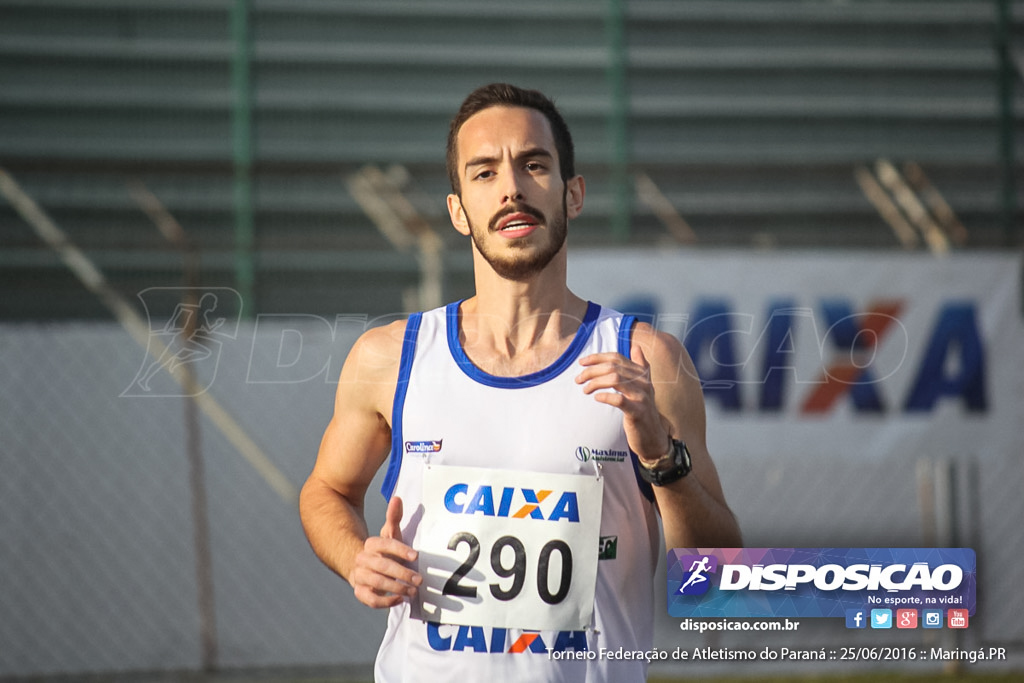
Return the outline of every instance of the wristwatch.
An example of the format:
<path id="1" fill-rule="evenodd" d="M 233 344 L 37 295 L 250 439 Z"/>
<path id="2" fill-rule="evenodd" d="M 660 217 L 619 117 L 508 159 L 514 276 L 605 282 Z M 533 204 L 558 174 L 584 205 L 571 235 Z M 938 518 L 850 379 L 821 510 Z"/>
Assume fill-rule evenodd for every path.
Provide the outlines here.
<path id="1" fill-rule="evenodd" d="M 641 479 L 654 486 L 666 486 L 681 479 L 691 472 L 692 466 L 690 454 L 684 442 L 670 437 L 670 444 L 668 452 L 657 461 L 649 466 L 638 460 L 639 467 L 638 471 Z"/>

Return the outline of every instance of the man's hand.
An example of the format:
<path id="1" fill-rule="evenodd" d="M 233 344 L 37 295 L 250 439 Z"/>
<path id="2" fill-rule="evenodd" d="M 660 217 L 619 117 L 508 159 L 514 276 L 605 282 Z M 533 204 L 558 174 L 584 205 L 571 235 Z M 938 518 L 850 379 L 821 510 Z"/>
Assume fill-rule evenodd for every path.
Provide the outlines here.
<path id="1" fill-rule="evenodd" d="M 624 428 L 630 448 L 643 460 L 650 462 L 655 461 L 667 453 L 671 426 L 656 406 L 650 366 L 640 346 L 633 342 L 629 359 L 617 353 L 602 353 L 589 355 L 581 359 L 580 363 L 585 369 L 576 379 L 586 394 L 593 394 L 596 400 L 619 408 L 624 413 Z"/>
<path id="2" fill-rule="evenodd" d="M 386 519 L 379 536 L 367 538 L 362 551 L 357 556 L 350 578 L 356 598 L 370 607 L 381 608 L 395 606 L 407 597 L 414 597 L 423 578 L 405 564 L 416 560 L 418 553 L 402 541 L 400 526 L 403 510 L 402 500 L 395 495 L 389 502 L 386 514 Z"/>

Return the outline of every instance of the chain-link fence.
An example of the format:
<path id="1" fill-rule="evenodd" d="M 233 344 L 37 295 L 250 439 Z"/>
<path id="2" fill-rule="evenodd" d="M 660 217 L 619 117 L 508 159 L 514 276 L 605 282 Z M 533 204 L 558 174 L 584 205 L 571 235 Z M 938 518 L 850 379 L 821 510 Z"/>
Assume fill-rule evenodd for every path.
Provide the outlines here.
<path id="1" fill-rule="evenodd" d="M 321 566 L 307 546 L 298 520 L 294 493 L 311 467 L 332 403 L 333 387 L 326 380 L 268 384 L 246 381 L 260 363 L 282 362 L 254 341 L 251 327 L 198 363 L 205 395 L 216 400 L 228 418 L 201 403 L 191 427 L 187 399 L 165 371 L 149 380 L 147 396 L 137 380 L 154 360 L 117 325 L 108 324 L 6 326 L 0 333 L 0 373 L 2 377 L 0 479 L 0 676 L 78 672 L 200 668 L 205 662 L 219 668 L 363 663 L 375 649 L 383 625 L 380 616 L 358 610 L 347 586 Z M 197 487 L 190 484 L 189 442 L 197 445 L 205 473 Z M 231 422 L 268 458 L 262 464 L 239 446 Z M 206 574 L 211 579 L 213 603 L 202 605 L 198 592 Z M 205 531 L 210 541 L 209 565 L 200 562 L 197 543 Z M 207 519 L 196 519 L 195 499 L 204 495 L 208 502 Z M 305 338 L 305 352 L 331 343 L 329 338 Z M 274 481 L 280 474 L 291 489 Z M 213 640 L 202 636 L 212 626 Z"/>

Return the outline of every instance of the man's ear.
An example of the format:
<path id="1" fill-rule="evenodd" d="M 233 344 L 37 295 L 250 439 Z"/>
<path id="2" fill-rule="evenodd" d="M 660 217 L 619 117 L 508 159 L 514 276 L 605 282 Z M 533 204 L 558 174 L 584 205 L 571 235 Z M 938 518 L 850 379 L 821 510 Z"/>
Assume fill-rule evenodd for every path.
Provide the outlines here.
<path id="1" fill-rule="evenodd" d="M 470 236 L 470 227 L 463 208 L 459 196 L 455 194 L 449 194 L 447 197 L 447 206 L 452 224 L 459 233 L 465 236 Z"/>
<path id="2" fill-rule="evenodd" d="M 585 182 L 582 176 L 578 175 L 566 181 L 566 206 L 567 218 L 571 220 L 577 217 L 582 211 L 585 194 Z"/>

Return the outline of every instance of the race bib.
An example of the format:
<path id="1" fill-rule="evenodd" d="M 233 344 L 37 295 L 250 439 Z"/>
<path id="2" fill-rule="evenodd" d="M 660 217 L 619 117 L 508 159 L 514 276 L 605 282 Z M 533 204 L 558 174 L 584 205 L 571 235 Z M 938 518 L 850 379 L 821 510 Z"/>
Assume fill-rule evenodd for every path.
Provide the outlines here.
<path id="1" fill-rule="evenodd" d="M 561 631 L 582 630 L 591 625 L 595 593 L 603 486 L 603 480 L 591 475 L 548 474 L 465 467 L 429 466 L 423 472 L 423 514 L 414 548 L 419 552 L 418 570 L 424 579 L 413 607 L 414 618 L 448 624 Z"/>

